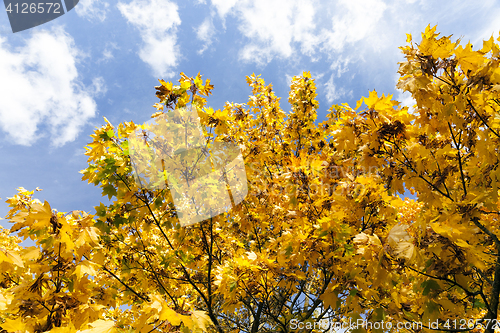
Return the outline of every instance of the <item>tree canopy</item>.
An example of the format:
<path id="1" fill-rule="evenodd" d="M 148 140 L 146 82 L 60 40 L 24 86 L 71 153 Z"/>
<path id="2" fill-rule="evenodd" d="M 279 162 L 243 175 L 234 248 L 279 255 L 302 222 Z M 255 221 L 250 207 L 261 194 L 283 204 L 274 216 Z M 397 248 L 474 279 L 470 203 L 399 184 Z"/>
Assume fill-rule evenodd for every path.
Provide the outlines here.
<path id="1" fill-rule="evenodd" d="M 147 135 L 148 124 L 125 122 L 115 126 L 108 121 L 91 135 L 93 141 L 87 145 L 88 167 L 82 171 L 83 180 L 100 187 L 111 203 L 96 205 L 94 214 L 80 211 L 60 212 L 34 198 L 35 192 L 19 188 L 18 193 L 7 200 L 11 210 L 5 218 L 14 224 L 10 230 L 0 229 L 0 326 L 4 332 L 93 332 L 333 332 L 330 327 L 337 325 L 359 332 L 493 331 L 498 317 L 500 286 L 500 207 L 498 183 L 500 179 L 500 49 L 493 37 L 483 42 L 481 50 L 441 36 L 428 25 L 417 45 L 408 34 L 408 45 L 400 48 L 406 60 L 400 64 L 397 88 L 410 92 L 416 104 L 411 108 L 373 90 L 353 108 L 346 104 L 331 106 L 323 123 L 317 121 L 318 105 L 315 82 L 308 71 L 292 79 L 288 101 L 292 110 L 284 112 L 272 88 L 257 74 L 246 77 L 252 92 L 246 104 L 227 103 L 218 111 L 206 105 L 214 87 L 199 74 L 193 78 L 181 73 L 178 85 L 160 80 L 152 121 L 187 107 L 198 115 L 206 142 L 200 153 L 214 152 L 217 145 L 229 144 L 240 149 L 249 191 L 241 202 L 233 200 L 229 210 L 196 223 L 184 225 L 173 195 L 178 183 L 169 181 L 161 187 L 141 186 L 131 159 L 130 135 L 143 133 L 144 143 L 152 147 L 159 138 Z M 193 162 L 185 182 L 202 168 Z M 20 247 L 21 238 L 36 241 L 33 247 Z M 207 203 L 218 201 L 217 191 L 205 198 Z M 365 325 L 348 325 L 363 320 Z M 208 172 L 216 170 L 207 163 Z"/>

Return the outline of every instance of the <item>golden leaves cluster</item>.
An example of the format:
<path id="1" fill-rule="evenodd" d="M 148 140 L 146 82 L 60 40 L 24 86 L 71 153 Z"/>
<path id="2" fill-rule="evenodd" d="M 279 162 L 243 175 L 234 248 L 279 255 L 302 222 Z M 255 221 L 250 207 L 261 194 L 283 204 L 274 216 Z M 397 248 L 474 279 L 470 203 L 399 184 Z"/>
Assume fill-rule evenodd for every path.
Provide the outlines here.
<path id="1" fill-rule="evenodd" d="M 0 280 L 0 309 L 6 310 L 1 327 L 8 331 L 18 324 L 31 333 L 51 329 L 105 331 L 109 329 L 174 332 L 204 331 L 225 332 L 286 330 L 292 319 L 310 323 L 327 317 L 332 322 L 364 317 L 389 322 L 427 322 L 434 319 L 493 318 L 497 312 L 500 275 L 494 271 L 500 257 L 499 202 L 500 89 L 499 46 L 492 37 L 478 50 L 441 36 L 430 25 L 422 34 L 422 42 L 401 47 L 407 61 L 400 63 L 398 88 L 410 92 L 415 104 L 406 107 L 389 96 L 372 91 L 352 108 L 346 104 L 331 106 L 324 122 L 317 122 L 318 103 L 315 82 L 308 71 L 292 78 L 288 101 L 292 109 L 285 113 L 271 85 L 255 74 L 245 78 L 252 92 L 247 103 L 227 103 L 218 111 L 206 106 L 213 87 L 208 80 L 181 74 L 178 85 L 160 80 L 153 118 L 189 105 L 196 109 L 209 147 L 215 142 L 232 142 L 242 149 L 249 189 L 246 199 L 228 212 L 193 225 L 181 227 L 169 188 L 154 189 L 141 187 L 134 181 L 127 136 L 146 127 L 128 121 L 115 127 L 108 122 L 92 134 L 92 141 L 86 148 L 89 166 L 82 171 L 83 179 L 100 187 L 111 203 L 98 205 L 94 216 L 78 213 L 65 214 L 53 212 L 48 203 L 35 202 L 25 189 L 9 201 L 13 209 L 7 218 L 15 223 L 12 231 L 37 241 L 38 247 L 27 251 L 16 245 L 16 239 L 0 234 L 0 267 L 10 272 Z M 131 307 L 126 311 L 114 305 Z"/>

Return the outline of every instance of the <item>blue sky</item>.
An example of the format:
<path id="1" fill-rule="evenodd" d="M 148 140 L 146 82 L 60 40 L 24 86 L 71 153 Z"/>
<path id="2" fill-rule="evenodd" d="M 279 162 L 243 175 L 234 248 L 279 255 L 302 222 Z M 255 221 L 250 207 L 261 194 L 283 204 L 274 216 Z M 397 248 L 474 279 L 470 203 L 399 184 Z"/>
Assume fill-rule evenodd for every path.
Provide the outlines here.
<path id="1" fill-rule="evenodd" d="M 209 77 L 215 88 L 207 104 L 217 110 L 227 102 L 245 103 L 251 91 L 245 81 L 245 75 L 261 74 L 267 83 L 272 83 L 285 111 L 289 111 L 288 92 L 291 77 L 308 70 L 316 80 L 319 104 L 319 121 L 323 120 L 330 105 L 348 102 L 352 107 L 361 96 L 368 96 L 369 90 L 393 94 L 395 98 L 409 105 L 412 101 L 396 90 L 398 62 L 404 60 L 397 47 L 405 44 L 406 33 L 411 33 L 417 42 L 427 24 L 438 25 L 437 31 L 472 43 L 475 48 L 483 46 L 480 40 L 498 36 L 500 28 L 500 6 L 492 0 L 477 2 L 464 1 L 398 0 L 201 0 L 185 1 L 163 0 L 135 0 L 129 1 L 81 0 L 74 10 L 46 24 L 15 34 L 11 32 L 6 12 L 0 11 L 0 214 L 3 218 L 9 210 L 5 200 L 16 193 L 16 187 L 44 189 L 35 196 L 60 211 L 83 210 L 94 213 L 93 207 L 107 201 L 98 188 L 82 181 L 79 172 L 87 166 L 83 147 L 90 142 L 90 134 L 104 123 L 103 116 L 115 125 L 123 121 L 146 122 L 155 110 L 152 106 L 157 100 L 154 87 L 159 78 L 176 82 L 181 71 L 192 77 L 200 71 L 205 79 Z M 11 227 L 7 220 L 0 220 L 0 225 Z"/>

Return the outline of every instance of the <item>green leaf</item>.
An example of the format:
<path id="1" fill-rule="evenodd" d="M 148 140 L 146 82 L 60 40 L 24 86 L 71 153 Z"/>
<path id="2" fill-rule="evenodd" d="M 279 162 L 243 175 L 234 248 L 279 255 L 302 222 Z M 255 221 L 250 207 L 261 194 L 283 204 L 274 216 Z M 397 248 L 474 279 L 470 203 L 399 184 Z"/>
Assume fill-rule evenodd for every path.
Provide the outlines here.
<path id="1" fill-rule="evenodd" d="M 102 232 L 105 233 L 109 233 L 111 229 L 110 226 L 102 221 L 98 221 L 93 225 L 97 228 Z"/>
<path id="2" fill-rule="evenodd" d="M 328 231 L 326 230 L 322 231 L 318 236 L 320 238 L 325 236 L 328 235 Z"/>
<path id="3" fill-rule="evenodd" d="M 354 254 L 355 249 L 353 245 L 351 244 L 345 244 L 344 247 L 346 256 L 352 256 L 350 255 Z"/>
<path id="4" fill-rule="evenodd" d="M 474 302 L 473 306 L 474 308 L 478 308 L 482 309 L 486 308 L 485 303 L 484 303 L 479 299 L 475 299 Z"/>
<path id="5" fill-rule="evenodd" d="M 424 318 L 428 318 L 432 320 L 435 317 L 429 315 L 436 312 L 440 313 L 440 305 L 430 300 L 428 301 L 426 301 L 424 307 Z"/>
<path id="6" fill-rule="evenodd" d="M 108 197 L 111 201 L 111 198 L 117 194 L 117 192 L 114 186 L 109 184 L 106 185 L 101 188 L 103 189 L 102 193 L 103 197 L 104 195 L 108 195 Z"/>
<path id="7" fill-rule="evenodd" d="M 373 311 L 372 320 L 373 321 L 383 321 L 385 318 L 385 310 L 383 308 L 379 307 Z"/>
<path id="8" fill-rule="evenodd" d="M 422 283 L 421 286 L 422 287 L 424 288 L 423 293 L 424 296 L 427 296 L 431 290 L 440 290 L 440 287 L 437 281 L 433 280 L 427 280 Z"/>
<path id="9" fill-rule="evenodd" d="M 125 218 L 117 214 L 117 215 L 114 216 L 113 223 L 116 227 L 118 227 L 123 224 L 126 224 L 128 220 Z"/>
<path id="10" fill-rule="evenodd" d="M 100 203 L 100 205 L 95 207 L 97 216 L 102 217 L 104 217 L 106 214 L 106 206 L 102 203 Z"/>
<path id="11" fill-rule="evenodd" d="M 161 207 L 161 206 L 163 202 L 163 198 L 160 196 L 158 196 L 155 200 L 154 204 L 155 204 L 156 207 Z"/>

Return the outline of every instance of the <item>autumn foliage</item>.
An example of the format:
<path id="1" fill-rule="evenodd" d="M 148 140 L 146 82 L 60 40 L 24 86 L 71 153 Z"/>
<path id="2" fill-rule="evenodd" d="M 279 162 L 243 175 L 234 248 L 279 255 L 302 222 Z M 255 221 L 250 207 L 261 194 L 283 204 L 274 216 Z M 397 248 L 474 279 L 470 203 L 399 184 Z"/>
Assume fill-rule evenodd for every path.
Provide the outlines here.
<path id="1" fill-rule="evenodd" d="M 190 226 L 181 226 L 169 190 L 140 188 L 134 178 L 127 137 L 145 126 L 127 122 L 114 126 L 108 122 L 92 134 L 92 142 L 87 145 L 88 167 L 81 172 L 85 181 L 101 187 L 112 203 L 96 205 L 94 214 L 77 211 L 62 213 L 33 198 L 34 192 L 20 188 L 18 194 L 7 200 L 11 208 L 7 218 L 13 225 L 10 231 L 0 229 L 0 327 L 7 332 L 281 332 L 329 332 L 329 325 L 314 325 L 322 320 L 331 324 L 364 319 L 373 322 L 393 323 L 391 328 L 356 327 L 357 331 L 410 331 L 463 330 L 492 332 L 498 315 L 500 288 L 500 207 L 498 183 L 500 179 L 500 48 L 492 37 L 478 50 L 437 34 L 434 28 L 427 27 L 418 45 L 408 36 L 408 45 L 401 48 L 407 61 L 400 63 L 398 88 L 410 92 L 416 104 L 410 108 L 374 91 L 357 103 L 355 110 L 346 104 L 331 106 L 325 121 L 318 123 L 315 80 L 306 72 L 292 79 L 289 96 L 290 112 L 282 111 L 279 99 L 259 75 L 246 77 L 252 93 L 246 104 L 227 103 L 220 111 L 206 106 L 213 87 L 208 80 L 182 74 L 178 85 L 160 80 L 154 117 L 189 105 L 197 111 L 210 149 L 217 142 L 232 142 L 242 150 L 248 182 L 248 196 L 230 211 Z M 22 248 L 19 237 L 35 240 L 36 247 Z"/>

